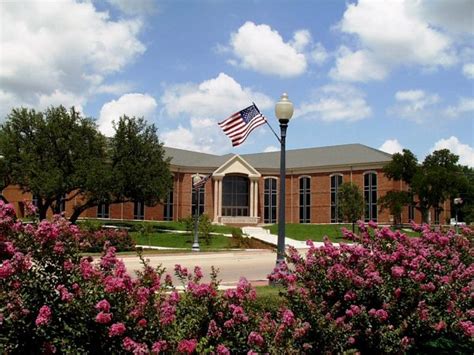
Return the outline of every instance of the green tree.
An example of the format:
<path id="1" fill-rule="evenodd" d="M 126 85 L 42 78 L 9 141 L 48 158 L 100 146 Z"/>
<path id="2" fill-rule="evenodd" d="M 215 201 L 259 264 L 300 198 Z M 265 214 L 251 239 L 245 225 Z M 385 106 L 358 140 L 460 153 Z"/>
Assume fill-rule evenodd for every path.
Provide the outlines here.
<path id="1" fill-rule="evenodd" d="M 25 108 L 13 109 L 0 129 L 0 153 L 4 156 L 3 160 L 4 166 L 1 171 L 6 182 L 19 185 L 23 192 L 30 192 L 38 197 L 38 210 L 40 218 L 45 218 L 48 208 L 55 208 L 58 201 L 66 194 L 70 200 L 76 197 L 78 188 L 82 186 L 84 179 L 89 179 L 91 172 L 91 167 L 100 166 L 104 161 L 106 149 L 106 141 L 97 131 L 95 124 L 91 119 L 84 118 L 73 108 L 68 110 L 62 106 L 49 108 L 43 112 L 32 111 Z"/>
<path id="2" fill-rule="evenodd" d="M 394 217 L 394 225 L 401 225 L 401 216 L 403 209 L 403 207 L 411 203 L 413 199 L 411 192 L 404 191 L 390 190 L 385 195 L 378 199 L 378 203 L 380 207 L 380 212 L 387 208 Z"/>
<path id="3" fill-rule="evenodd" d="M 466 166 L 462 166 L 462 172 L 466 180 L 466 184 L 462 187 L 460 189 L 457 195 L 452 197 L 461 197 L 463 202 L 460 206 L 455 206 L 452 200 L 451 210 L 453 218 L 458 211 L 458 217 L 460 221 L 466 222 L 468 224 L 474 222 L 474 169 Z M 454 209 L 460 209 L 457 211 Z"/>
<path id="4" fill-rule="evenodd" d="M 350 182 L 346 182 L 341 185 L 338 190 L 338 198 L 339 214 L 343 216 L 344 220 L 347 222 L 352 223 L 352 231 L 355 232 L 355 222 L 360 219 L 363 214 L 364 210 L 364 199 L 362 194 L 358 186 Z"/>

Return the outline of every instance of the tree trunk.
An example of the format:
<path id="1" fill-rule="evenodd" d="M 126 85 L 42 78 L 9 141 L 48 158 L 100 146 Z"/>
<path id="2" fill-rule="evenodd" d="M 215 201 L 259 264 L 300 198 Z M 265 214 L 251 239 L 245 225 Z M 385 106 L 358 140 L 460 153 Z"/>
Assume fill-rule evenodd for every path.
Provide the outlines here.
<path id="1" fill-rule="evenodd" d="M 78 218 L 83 212 L 89 208 L 96 206 L 98 206 L 98 202 L 95 200 L 88 200 L 90 201 L 86 201 L 83 205 L 78 205 L 74 206 L 73 212 L 69 219 L 70 222 L 74 224 L 75 224 Z"/>

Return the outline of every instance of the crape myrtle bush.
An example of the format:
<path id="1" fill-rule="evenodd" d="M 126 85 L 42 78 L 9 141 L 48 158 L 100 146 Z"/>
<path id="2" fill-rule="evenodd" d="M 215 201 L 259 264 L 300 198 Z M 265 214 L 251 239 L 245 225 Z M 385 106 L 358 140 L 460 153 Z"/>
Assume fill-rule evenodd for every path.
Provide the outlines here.
<path id="1" fill-rule="evenodd" d="M 84 252 L 101 252 L 104 248 L 105 244 L 116 249 L 116 251 L 130 251 L 135 249 L 135 243 L 129 234 L 128 230 L 122 229 L 100 229 L 95 231 L 81 231 L 81 247 Z"/>
<path id="2" fill-rule="evenodd" d="M 444 234 L 433 231 L 427 226 L 412 225 L 414 229 L 422 233 L 420 238 L 410 238 L 398 231 L 394 232 L 387 228 L 379 228 L 372 221 L 367 225 L 359 222 L 359 236 L 347 230 L 343 231 L 346 238 L 353 241 L 352 245 L 334 246 L 328 239 L 320 249 L 308 242 L 310 248 L 304 258 L 294 249 L 290 250 L 287 263 L 269 277 L 274 280 L 282 282 L 286 288 L 286 297 L 295 317 L 303 319 L 310 323 L 310 330 L 305 335 L 303 340 L 319 353 L 329 352 L 334 353 L 358 351 L 365 353 L 415 353 L 438 352 L 472 353 L 474 330 L 474 297 L 473 232 L 467 228 L 463 230 L 463 236 L 457 235 L 452 230 Z"/>
<path id="3" fill-rule="evenodd" d="M 311 246 L 305 259 L 292 250 L 286 263 L 270 276 L 285 286 L 285 308 L 268 314 L 255 306 L 255 291 L 244 278 L 235 289 L 219 292 L 217 276 L 213 271 L 210 283 L 202 283 L 202 270 L 197 266 L 192 272 L 176 264 L 174 271 L 184 287 L 180 292 L 172 284 L 170 275 L 160 268 L 154 269 L 143 260 L 143 269 L 133 278 L 126 272 L 123 262 L 116 258 L 114 248 L 107 248 L 99 260 L 80 256 L 81 234 L 77 227 L 60 218 L 34 225 L 24 225 L 14 219 L 13 207 L 0 203 L 0 349 L 6 353 L 132 353 L 137 354 L 160 353 L 271 353 L 383 353 L 422 352 L 429 348 L 440 349 L 444 347 L 459 353 L 470 351 L 474 332 L 472 298 L 473 276 L 471 235 L 437 234 L 425 228 L 421 239 L 408 239 L 397 232 L 375 228 L 369 231 L 361 224 L 362 232 L 359 236 L 346 232 L 358 244 L 336 248 L 328 242 L 319 249 Z"/>

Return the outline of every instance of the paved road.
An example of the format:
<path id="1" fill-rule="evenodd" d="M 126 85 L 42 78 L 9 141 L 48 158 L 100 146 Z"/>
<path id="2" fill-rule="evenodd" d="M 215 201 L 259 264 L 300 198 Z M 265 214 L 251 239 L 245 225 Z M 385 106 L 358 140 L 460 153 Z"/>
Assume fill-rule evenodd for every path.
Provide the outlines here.
<path id="1" fill-rule="evenodd" d="M 168 272 L 174 276 L 174 268 L 175 264 L 180 264 L 192 271 L 197 264 L 201 267 L 205 275 L 204 280 L 209 280 L 209 274 L 212 266 L 219 268 L 219 277 L 222 281 L 221 285 L 235 285 L 239 280 L 242 275 L 255 284 L 264 284 L 267 279 L 267 275 L 274 269 L 276 258 L 276 253 L 269 250 L 257 250 L 255 251 L 240 251 L 230 252 L 208 253 L 203 252 L 171 255 L 145 255 L 149 259 L 152 266 L 156 266 L 160 264 L 165 267 Z M 123 260 L 129 272 L 142 268 L 138 258 L 133 256 L 123 256 Z"/>

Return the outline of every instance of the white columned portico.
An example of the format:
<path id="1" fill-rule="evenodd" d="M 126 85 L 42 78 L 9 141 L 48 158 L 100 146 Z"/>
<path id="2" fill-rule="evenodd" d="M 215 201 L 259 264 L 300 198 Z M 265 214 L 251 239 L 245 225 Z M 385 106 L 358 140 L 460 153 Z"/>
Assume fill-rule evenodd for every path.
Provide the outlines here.
<path id="1" fill-rule="evenodd" d="M 212 220 L 216 223 L 218 223 L 222 213 L 222 182 L 223 176 L 213 176 L 214 182 L 214 220 Z"/>
<path id="2" fill-rule="evenodd" d="M 249 213 L 250 217 L 254 217 L 254 202 L 253 204 L 254 198 L 254 182 L 251 178 L 250 183 L 250 198 L 249 205 L 250 203 L 249 209 L 250 209 Z"/>

